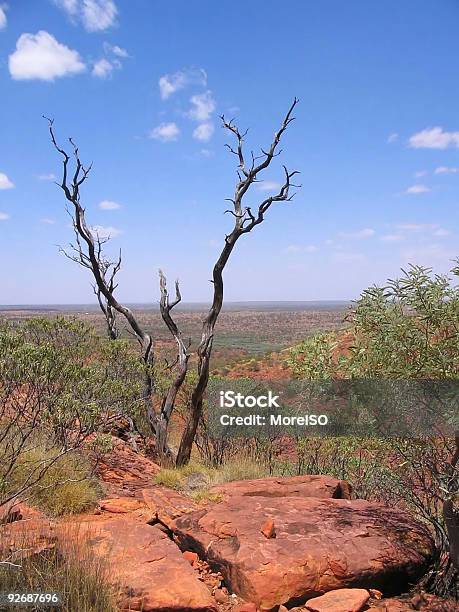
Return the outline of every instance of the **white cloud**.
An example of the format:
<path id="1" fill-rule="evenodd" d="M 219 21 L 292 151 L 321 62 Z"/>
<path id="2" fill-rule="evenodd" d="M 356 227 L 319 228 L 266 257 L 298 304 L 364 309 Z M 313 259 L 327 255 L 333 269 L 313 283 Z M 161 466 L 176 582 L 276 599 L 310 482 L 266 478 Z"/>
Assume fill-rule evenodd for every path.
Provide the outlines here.
<path id="1" fill-rule="evenodd" d="M 190 100 L 192 107 L 188 113 L 188 115 L 191 119 L 202 122 L 208 120 L 215 109 L 216 105 L 210 90 L 206 92 L 201 94 L 197 94 L 191 97 Z"/>
<path id="2" fill-rule="evenodd" d="M 440 227 L 433 232 L 433 235 L 439 237 L 445 237 L 451 235 L 451 233 L 449 230 Z"/>
<path id="3" fill-rule="evenodd" d="M 51 225 L 55 224 L 55 220 L 50 218 L 42 218 L 40 221 L 42 224 Z"/>
<path id="4" fill-rule="evenodd" d="M 431 190 L 430 188 L 422 184 L 417 184 L 413 185 L 408 188 L 407 189 L 405 193 L 408 194 L 412 195 L 416 195 L 430 192 Z"/>
<path id="5" fill-rule="evenodd" d="M 7 5 L 3 4 L 4 5 L 0 5 L 0 30 L 5 29 L 7 25 L 7 19 L 6 15 Z"/>
<path id="6" fill-rule="evenodd" d="M 420 170 L 422 171 L 417 171 L 414 173 L 414 177 L 419 178 L 426 176 L 429 173 L 425 170 Z"/>
<path id="7" fill-rule="evenodd" d="M 85 66 L 80 57 L 79 53 L 58 42 L 52 35 L 45 31 L 39 31 L 36 35 L 25 33 L 20 36 L 16 44 L 16 49 L 9 57 L 9 71 L 14 80 L 30 80 L 35 79 L 47 81 L 52 81 L 57 78 L 77 74 L 85 70 Z"/>
<path id="8" fill-rule="evenodd" d="M 56 5 L 67 13 L 69 17 L 76 21 L 81 21 L 85 29 L 89 32 L 104 31 L 115 24 L 118 11 L 114 0 L 53 0 Z"/>
<path id="9" fill-rule="evenodd" d="M 93 67 L 92 74 L 94 77 L 101 78 L 108 78 L 112 73 L 115 68 L 115 65 L 105 58 L 101 58 L 101 59 L 95 62 Z"/>
<path id="10" fill-rule="evenodd" d="M 404 240 L 404 236 L 403 236 L 399 234 L 386 234 L 381 237 L 381 241 L 388 242 L 398 242 Z"/>
<path id="11" fill-rule="evenodd" d="M 48 173 L 50 174 L 41 174 L 36 176 L 37 179 L 41 181 L 52 181 L 56 180 L 56 175 L 52 173 Z"/>
<path id="12" fill-rule="evenodd" d="M 122 63 L 119 58 L 123 59 L 129 57 L 126 50 L 118 46 L 105 43 L 103 46 L 105 54 L 109 57 L 103 57 L 93 63 L 92 76 L 103 79 L 109 78 L 115 69 L 122 69 Z"/>
<path id="13" fill-rule="evenodd" d="M 312 244 L 304 246 L 298 245 L 290 245 L 284 250 L 288 253 L 314 253 L 318 251 L 318 247 L 315 245 Z"/>
<path id="14" fill-rule="evenodd" d="M 459 167 L 450 167 L 440 166 L 442 167 L 437 167 L 435 170 L 435 174 L 454 174 L 459 173 Z"/>
<path id="15" fill-rule="evenodd" d="M 116 210 L 121 208 L 121 204 L 117 203 L 117 202 L 109 200 L 104 200 L 99 203 L 99 208 L 103 210 Z"/>
<path id="16" fill-rule="evenodd" d="M 449 268 L 451 261 L 456 255 L 455 251 L 446 249 L 443 245 L 435 244 L 425 244 L 403 250 L 401 254 L 402 258 L 408 263 L 431 266 L 434 264 L 443 264 Z"/>
<path id="17" fill-rule="evenodd" d="M 111 54 L 121 58 L 128 58 L 129 56 L 127 50 L 117 45 L 111 45 L 108 43 L 104 43 L 104 49 L 107 54 Z"/>
<path id="18" fill-rule="evenodd" d="M 257 189 L 260 191 L 270 191 L 279 190 L 281 186 L 281 184 L 275 181 L 269 181 L 265 180 L 257 184 Z"/>
<path id="19" fill-rule="evenodd" d="M 114 25 L 118 10 L 113 0 L 83 0 L 82 5 L 82 19 L 85 29 L 90 32 L 102 31 Z"/>
<path id="20" fill-rule="evenodd" d="M 343 252 L 338 252 L 333 255 L 334 260 L 340 263 L 363 263 L 366 259 L 365 255 L 361 253 Z"/>
<path id="21" fill-rule="evenodd" d="M 178 91 L 190 85 L 197 85 L 206 86 L 207 82 L 207 74 L 202 68 L 200 69 L 187 68 L 178 71 L 172 74 L 166 74 L 160 77 L 158 84 L 159 86 L 161 98 L 165 100 Z"/>
<path id="22" fill-rule="evenodd" d="M 397 133 L 391 133 L 387 139 L 387 143 L 389 144 L 393 143 L 397 141 L 399 137 L 399 134 Z"/>
<path id="23" fill-rule="evenodd" d="M 10 217 L 10 215 L 6 213 L 0 212 L 0 221 L 4 221 L 9 219 Z"/>
<path id="24" fill-rule="evenodd" d="M 459 148 L 459 131 L 453 132 L 445 132 L 442 127 L 427 128 L 413 135 L 409 139 L 409 146 L 413 148 L 445 149 L 451 146 Z"/>
<path id="25" fill-rule="evenodd" d="M 96 225 L 91 228 L 94 233 L 101 239 L 110 238 L 115 238 L 121 234 L 122 230 L 116 228 L 111 226 L 106 226 Z"/>
<path id="26" fill-rule="evenodd" d="M 410 223 L 406 223 L 402 224 L 398 224 L 396 227 L 400 230 L 405 231 L 415 231 L 413 232 L 421 231 L 432 230 L 436 228 L 438 226 L 435 224 L 430 224 Z"/>
<path id="27" fill-rule="evenodd" d="M 5 173 L 0 173 L 0 190 L 12 189 L 15 185 L 14 184 Z"/>
<path id="28" fill-rule="evenodd" d="M 67 12 L 68 15 L 73 16 L 77 14 L 80 0 L 54 0 L 54 4 L 66 12 Z"/>
<path id="29" fill-rule="evenodd" d="M 355 232 L 347 233 L 341 232 L 340 235 L 342 238 L 353 239 L 369 238 L 375 235 L 375 230 L 371 228 L 364 228 Z"/>
<path id="30" fill-rule="evenodd" d="M 205 142 L 210 140 L 214 132 L 214 126 L 212 122 L 207 122 L 201 124 L 197 126 L 193 132 L 193 138 Z"/>
<path id="31" fill-rule="evenodd" d="M 202 150 L 201 148 L 201 154 L 205 157 L 209 158 L 214 156 L 214 152 L 211 150 L 203 148 Z"/>
<path id="32" fill-rule="evenodd" d="M 158 140 L 162 142 L 167 142 L 176 141 L 181 132 L 175 122 L 170 122 L 168 123 L 162 123 L 158 126 L 151 130 L 149 136 L 150 138 Z"/>
<path id="33" fill-rule="evenodd" d="M 402 224 L 399 224 L 395 226 L 398 231 L 406 232 L 411 233 L 430 233 L 434 236 L 441 237 L 445 237 L 450 235 L 452 233 L 450 231 L 434 223 L 406 223 Z"/>

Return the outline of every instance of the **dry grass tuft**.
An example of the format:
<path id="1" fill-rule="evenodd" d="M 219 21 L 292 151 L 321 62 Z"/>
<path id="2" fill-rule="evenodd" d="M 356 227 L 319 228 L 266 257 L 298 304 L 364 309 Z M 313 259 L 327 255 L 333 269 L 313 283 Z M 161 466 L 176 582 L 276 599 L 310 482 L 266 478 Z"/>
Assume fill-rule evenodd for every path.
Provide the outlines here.
<path id="1" fill-rule="evenodd" d="M 61 531 L 54 542 L 43 550 L 30 555 L 30 549 L 34 546 L 25 530 L 23 543 L 16 541 L 15 548 L 17 552 L 11 552 L 7 540 L 7 528 L 0 528 L 0 559 L 12 561 L 16 565 L 0 564 L 0 582 L 2 591 L 23 592 L 58 592 L 62 603 L 56 608 L 61 612 L 114 612 L 118 609 L 116 604 L 117 594 L 115 589 L 109 585 L 109 573 L 107 564 L 102 560 L 94 556 L 86 540 L 81 537 L 75 529 L 68 527 L 66 531 Z M 31 609 L 38 611 L 49 610 L 49 605 L 36 603 Z"/>

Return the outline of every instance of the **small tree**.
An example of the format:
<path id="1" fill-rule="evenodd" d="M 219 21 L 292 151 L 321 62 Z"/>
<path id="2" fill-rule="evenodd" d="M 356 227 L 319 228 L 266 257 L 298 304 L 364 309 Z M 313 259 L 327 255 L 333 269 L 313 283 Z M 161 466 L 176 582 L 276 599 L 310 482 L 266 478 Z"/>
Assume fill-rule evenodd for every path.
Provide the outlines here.
<path id="1" fill-rule="evenodd" d="M 431 269 L 413 265 L 398 279 L 389 281 L 385 287 L 372 287 L 364 291 L 347 317 L 348 328 L 341 333 L 322 334 L 307 340 L 291 350 L 288 363 L 297 377 L 311 379 L 378 379 L 388 382 L 406 379 L 459 379 L 459 287 L 448 276 L 433 274 Z M 438 550 L 436 567 L 425 583 L 439 594 L 458 594 L 459 554 L 459 435 L 454 438 L 446 437 L 439 431 L 418 439 L 389 438 L 386 442 L 386 451 L 383 469 L 385 473 L 387 502 L 394 503 L 400 501 L 431 526 Z M 458 415 L 450 414 L 454 426 L 459 429 Z M 457 266 L 451 270 L 454 276 L 459 276 L 459 270 Z M 382 410 L 385 398 L 380 398 L 379 404 Z"/>
<path id="2" fill-rule="evenodd" d="M 212 303 L 203 324 L 201 339 L 197 350 L 198 360 L 198 378 L 192 394 L 189 410 L 189 416 L 181 440 L 177 458 L 177 465 L 181 466 L 189 462 L 193 443 L 203 410 L 203 400 L 208 382 L 215 326 L 222 308 L 224 292 L 223 273 L 232 252 L 241 236 L 250 233 L 255 227 L 263 222 L 266 214 L 273 203 L 290 201 L 294 194 L 290 194 L 292 179 L 298 171 L 290 172 L 284 165 L 284 181 L 278 192 L 263 199 L 255 213 L 251 207 L 243 205 L 251 187 L 260 180 L 260 176 L 271 164 L 274 158 L 280 154 L 279 145 L 284 133 L 294 118 L 292 114 L 299 100 L 295 98 L 267 150 L 262 149 L 260 156 L 256 157 L 252 151 L 249 162 L 244 147 L 244 138 L 248 132 L 241 133 L 233 121 L 228 121 L 222 116 L 222 125 L 236 138 L 236 148 L 227 145 L 230 152 L 235 155 L 238 161 L 238 180 L 233 198 L 229 199 L 233 207 L 227 212 L 233 216 L 234 222 L 232 230 L 225 238 L 223 247 L 213 269 L 212 277 L 213 289 Z"/>
<path id="3" fill-rule="evenodd" d="M 118 337 L 118 331 L 116 325 L 116 313 L 122 315 L 127 322 L 139 345 L 144 368 L 144 381 L 143 398 L 146 416 L 153 434 L 156 435 L 158 419 L 153 405 L 154 381 L 153 373 L 154 355 L 153 338 L 141 325 L 131 309 L 125 305 L 120 303 L 115 296 L 115 292 L 118 286 L 115 279 L 121 267 L 121 251 L 117 260 L 110 260 L 104 253 L 103 248 L 108 239 L 100 237 L 96 231 L 87 223 L 85 209 L 81 202 L 81 188 L 91 172 L 92 164 L 86 167 L 82 163 L 79 154 L 79 149 L 70 137 L 69 141 L 73 151 L 70 155 L 58 145 L 53 128 L 53 120 L 48 119 L 50 137 L 53 145 L 62 157 L 62 179 L 59 185 L 63 191 L 67 201 L 71 206 L 69 213 L 71 215 L 77 243 L 71 245 L 71 252 L 65 254 L 72 260 L 91 271 L 95 284 L 93 288 L 106 321 L 109 338 L 114 339 Z M 70 171 L 71 156 L 74 163 L 73 174 Z"/>

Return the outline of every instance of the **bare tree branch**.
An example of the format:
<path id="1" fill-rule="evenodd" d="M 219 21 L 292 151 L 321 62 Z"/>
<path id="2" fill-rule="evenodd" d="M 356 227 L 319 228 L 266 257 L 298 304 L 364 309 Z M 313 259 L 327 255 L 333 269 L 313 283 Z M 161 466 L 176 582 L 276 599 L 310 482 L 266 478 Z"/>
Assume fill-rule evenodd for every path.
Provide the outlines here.
<path id="1" fill-rule="evenodd" d="M 214 266 L 212 278 L 213 288 L 213 298 L 211 306 L 203 324 L 202 336 L 198 349 L 198 379 L 192 394 L 189 418 L 184 430 L 177 457 L 177 465 L 183 465 L 189 461 L 193 443 L 203 407 L 203 397 L 208 383 L 210 364 L 215 326 L 223 304 L 223 271 L 238 240 L 241 236 L 250 232 L 264 221 L 265 215 L 273 203 L 289 201 L 295 196 L 289 192 L 294 185 L 291 180 L 298 172 L 288 170 L 284 165 L 284 182 L 277 193 L 266 198 L 259 204 L 255 213 L 250 206 L 244 206 L 243 201 L 251 186 L 259 180 L 259 174 L 269 167 L 273 159 L 281 153 L 278 147 L 284 133 L 290 124 L 294 121 L 293 112 L 299 100 L 295 97 L 268 149 L 261 149 L 261 155 L 257 157 L 252 153 L 248 163 L 244 148 L 244 141 L 247 131 L 241 132 L 233 120 L 228 121 L 222 116 L 222 126 L 236 138 L 236 148 L 228 146 L 229 151 L 238 158 L 238 180 L 233 197 L 228 200 L 234 205 L 230 212 L 234 218 L 233 230 L 225 237 L 223 248 Z"/>
<path id="2" fill-rule="evenodd" d="M 154 358 L 153 341 L 151 337 L 141 326 L 131 309 L 119 302 L 114 295 L 117 286 L 115 279 L 121 267 L 121 251 L 117 260 L 109 260 L 103 253 L 103 247 L 109 239 L 101 236 L 88 225 L 85 214 L 85 210 L 80 201 L 80 188 L 87 179 L 92 169 L 92 162 L 88 167 L 84 166 L 80 159 L 79 150 L 73 139 L 69 138 L 72 151 L 72 157 L 58 143 L 54 133 L 53 120 L 44 116 L 47 121 L 52 144 L 62 157 L 62 181 L 58 183 L 71 207 L 70 213 L 76 237 L 76 244 L 71 244 L 71 252 L 61 251 L 70 259 L 90 270 L 95 282 L 94 289 L 101 309 L 105 316 L 111 336 L 117 337 L 116 322 L 116 313 L 120 314 L 125 318 L 140 346 L 142 357 L 146 367 L 144 390 L 144 400 L 147 417 L 153 432 L 156 433 L 157 416 L 154 410 L 152 399 L 154 388 L 154 380 L 152 374 L 152 366 Z M 74 166 L 72 177 L 69 179 L 70 173 L 69 164 L 72 158 Z"/>

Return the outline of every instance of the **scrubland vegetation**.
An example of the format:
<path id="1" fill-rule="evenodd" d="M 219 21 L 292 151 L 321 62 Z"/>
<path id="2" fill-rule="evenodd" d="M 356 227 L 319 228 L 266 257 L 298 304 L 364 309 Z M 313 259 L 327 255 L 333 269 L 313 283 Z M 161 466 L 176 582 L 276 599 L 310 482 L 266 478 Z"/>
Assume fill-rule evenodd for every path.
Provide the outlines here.
<path id="1" fill-rule="evenodd" d="M 87 543 L 74 528 L 61 532 L 53 546 L 47 547 L 33 554 L 27 555 L 20 554 L 7 556 L 8 562 L 0 566 L 0 582 L 3 591 L 20 592 L 60 593 L 61 598 L 58 609 L 64 612 L 114 612 L 118 609 L 116 605 L 116 592 L 108 583 L 108 564 L 94 557 Z M 25 533 L 23 540 L 17 544 L 19 550 L 27 550 L 31 544 Z M 38 604 L 32 608 L 37 611 L 50 610 L 49 606 Z M 2 540 L 2 533 L 0 529 L 0 551 L 4 551 L 8 548 Z"/>
<path id="2" fill-rule="evenodd" d="M 82 512 L 92 507 L 104 490 L 93 474 L 98 455 L 107 451 L 107 434 L 120 419 L 129 424 L 130 433 L 140 439 L 148 438 L 148 425 L 144 421 L 142 390 L 146 366 L 128 340 L 109 340 L 98 335 L 91 326 L 75 318 L 60 317 L 1 322 L 0 331 L 1 422 L 0 449 L 0 507 L 21 498 L 51 516 Z M 336 438 L 273 437 L 244 439 L 214 439 L 207 429 L 205 410 L 200 420 L 191 462 L 180 468 L 166 467 L 155 477 L 155 483 L 184 492 L 198 502 L 219 502 L 218 494 L 210 492 L 211 486 L 234 480 L 259 478 L 269 475 L 327 474 L 350 482 L 356 497 L 380 501 L 407 510 L 426 524 L 435 538 L 437 555 L 430 572 L 424 579 L 424 586 L 437 593 L 457 596 L 459 475 L 457 469 L 457 449 L 455 440 L 435 433 L 420 439 L 340 437 Z M 412 266 L 400 279 L 366 290 L 346 317 L 341 330 L 317 334 L 279 354 L 284 366 L 294 377 L 309 379 L 413 379 L 438 378 L 457 379 L 459 375 L 459 290 L 451 279 L 459 275 L 456 267 L 450 278 L 434 275 L 428 270 Z M 35 588 L 51 584 L 69 595 L 66 609 L 110 610 L 113 594 L 103 586 L 104 569 L 85 564 L 85 573 L 74 569 L 80 564 L 64 544 L 25 559 L 20 572 L 1 570 L 12 586 L 35 583 Z M 190 370 L 181 388 L 171 428 L 171 445 L 179 440 L 196 375 Z M 163 361 L 155 365 L 157 401 L 169 386 L 172 373 Z M 263 369 L 263 359 L 258 359 L 258 367 Z M 77 591 L 83 599 L 75 601 Z"/>

